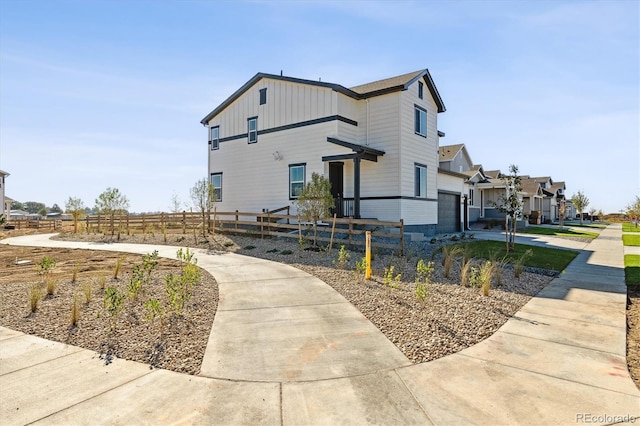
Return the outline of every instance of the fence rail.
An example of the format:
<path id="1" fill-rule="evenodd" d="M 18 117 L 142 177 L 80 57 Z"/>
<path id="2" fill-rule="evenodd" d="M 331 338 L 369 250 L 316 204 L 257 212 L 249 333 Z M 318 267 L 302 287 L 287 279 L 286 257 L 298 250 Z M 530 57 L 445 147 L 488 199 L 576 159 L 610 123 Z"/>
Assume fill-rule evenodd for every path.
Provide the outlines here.
<path id="1" fill-rule="evenodd" d="M 60 230 L 62 227 L 62 220 L 43 219 L 39 220 L 17 219 L 12 219 L 8 221 L 6 226 L 12 226 L 16 229 L 43 229 Z"/>
<path id="2" fill-rule="evenodd" d="M 310 238 L 313 234 L 313 224 L 301 221 L 298 216 L 288 214 L 289 210 L 284 208 L 260 213 L 235 211 L 229 212 L 213 212 L 204 215 L 196 212 L 166 213 L 143 215 L 125 215 L 112 217 L 101 215 L 86 216 L 83 221 L 87 232 L 137 233 L 164 232 L 171 233 L 180 232 L 184 234 L 194 232 L 247 234 L 261 237 Z M 318 241 L 345 244 L 352 246 L 365 246 L 364 234 L 368 231 L 372 231 L 372 247 L 397 249 L 402 253 L 404 249 L 404 224 L 402 220 L 398 222 L 367 219 L 339 218 L 334 217 L 318 224 Z M 285 210 L 287 214 L 281 214 Z"/>

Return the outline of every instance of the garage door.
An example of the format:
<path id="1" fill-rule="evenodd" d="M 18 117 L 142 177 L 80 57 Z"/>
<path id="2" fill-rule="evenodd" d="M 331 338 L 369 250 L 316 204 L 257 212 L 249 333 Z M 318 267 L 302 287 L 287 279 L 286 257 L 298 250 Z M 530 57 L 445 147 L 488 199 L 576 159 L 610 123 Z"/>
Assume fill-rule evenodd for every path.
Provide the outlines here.
<path id="1" fill-rule="evenodd" d="M 460 229 L 460 197 L 459 195 L 444 193 L 438 193 L 438 218 L 437 233 L 449 233 L 458 232 Z"/>

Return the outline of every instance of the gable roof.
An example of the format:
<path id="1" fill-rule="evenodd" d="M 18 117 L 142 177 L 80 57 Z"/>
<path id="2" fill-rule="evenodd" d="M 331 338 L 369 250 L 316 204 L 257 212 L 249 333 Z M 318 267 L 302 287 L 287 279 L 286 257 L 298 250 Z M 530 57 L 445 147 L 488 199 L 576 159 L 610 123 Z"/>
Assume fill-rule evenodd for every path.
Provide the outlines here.
<path id="1" fill-rule="evenodd" d="M 392 92 L 406 90 L 412 84 L 421 78 L 425 81 L 430 92 L 438 108 L 438 112 L 444 112 L 446 108 L 432 79 L 428 69 L 424 69 L 409 73 L 356 86 L 349 88 L 353 91 L 366 98 L 380 95 Z"/>
<path id="2" fill-rule="evenodd" d="M 539 195 L 543 192 L 539 182 L 537 182 L 535 178 L 531 178 L 527 175 L 521 177 L 521 183 L 523 192 L 529 195 Z"/>
<path id="3" fill-rule="evenodd" d="M 263 78 L 327 88 L 359 100 L 394 92 L 405 90 L 418 79 L 423 78 L 437 106 L 439 112 L 444 112 L 446 109 L 442 100 L 429 73 L 428 69 L 422 70 L 357 86 L 350 89 L 338 84 L 296 78 L 259 72 L 242 86 L 235 92 L 201 120 L 201 124 L 206 125 L 208 121 L 217 115 Z"/>
<path id="4" fill-rule="evenodd" d="M 464 144 L 458 144 L 454 145 L 443 146 L 439 147 L 439 161 L 452 161 L 458 153 L 464 146 Z"/>
<path id="5" fill-rule="evenodd" d="M 484 175 L 489 178 L 498 179 L 501 175 L 501 174 L 500 170 L 493 170 L 489 171 L 484 171 Z"/>
<path id="6" fill-rule="evenodd" d="M 0 170 L 0 175 L 4 176 L 8 176 L 11 175 L 7 172 Z"/>

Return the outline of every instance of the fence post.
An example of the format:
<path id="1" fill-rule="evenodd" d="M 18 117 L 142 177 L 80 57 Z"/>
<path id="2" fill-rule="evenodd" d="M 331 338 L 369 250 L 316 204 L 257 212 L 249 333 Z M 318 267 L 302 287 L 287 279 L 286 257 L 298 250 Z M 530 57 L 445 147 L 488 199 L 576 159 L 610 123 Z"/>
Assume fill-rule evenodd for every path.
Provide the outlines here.
<path id="1" fill-rule="evenodd" d="M 238 210 L 235 210 L 235 228 L 236 232 L 238 228 L 238 221 L 239 219 Z"/>
<path id="2" fill-rule="evenodd" d="M 100 233 L 101 231 L 101 216 L 102 215 L 98 214 L 98 218 L 96 219 L 98 219 L 97 232 Z"/>
<path id="3" fill-rule="evenodd" d="M 400 222 L 400 251 L 402 257 L 404 254 L 404 229 L 403 220 L 401 217 Z"/>
<path id="4" fill-rule="evenodd" d="M 187 212 L 183 211 L 182 216 L 183 232 L 181 233 L 186 234 L 186 213 Z"/>
<path id="5" fill-rule="evenodd" d="M 352 240 L 353 234 L 353 227 L 352 218 L 350 215 L 349 220 L 348 228 L 349 234 L 349 241 L 350 249 L 353 249 L 353 244 Z"/>
<path id="6" fill-rule="evenodd" d="M 261 239 L 265 238 L 264 237 L 263 231 L 264 229 L 264 217 L 260 215 L 257 217 L 260 217 L 260 229 Z"/>
<path id="7" fill-rule="evenodd" d="M 270 213 L 268 210 L 267 215 L 267 235 L 269 236 L 271 233 L 270 225 L 271 223 L 270 217 Z"/>

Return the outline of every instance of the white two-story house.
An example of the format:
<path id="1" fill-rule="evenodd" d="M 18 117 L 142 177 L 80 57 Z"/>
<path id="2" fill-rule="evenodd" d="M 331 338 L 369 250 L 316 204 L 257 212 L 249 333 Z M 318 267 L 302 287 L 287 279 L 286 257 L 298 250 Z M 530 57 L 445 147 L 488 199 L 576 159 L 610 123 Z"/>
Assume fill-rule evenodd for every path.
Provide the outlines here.
<path id="1" fill-rule="evenodd" d="M 216 194 L 218 211 L 260 212 L 290 205 L 295 208 L 295 200 L 313 172 L 323 175 L 330 181 L 338 215 L 394 221 L 403 219 L 407 230 L 429 234 L 436 233 L 438 220 L 438 190 L 437 185 L 439 137 L 444 136 L 437 128 L 437 115 L 446 109 L 428 70 L 414 72 L 350 88 L 335 84 L 276 75 L 258 73 L 200 121 L 208 130 L 208 170 Z"/>

